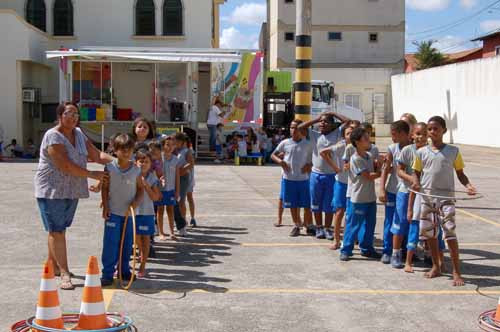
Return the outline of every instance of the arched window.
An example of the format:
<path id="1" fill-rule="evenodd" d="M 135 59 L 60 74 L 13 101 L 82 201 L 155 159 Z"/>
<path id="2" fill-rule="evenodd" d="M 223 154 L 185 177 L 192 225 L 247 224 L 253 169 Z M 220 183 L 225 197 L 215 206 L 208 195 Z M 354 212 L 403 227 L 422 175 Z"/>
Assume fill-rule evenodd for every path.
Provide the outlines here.
<path id="1" fill-rule="evenodd" d="M 155 23 L 155 5 L 153 0 L 137 0 L 135 10 L 136 35 L 148 36 L 156 34 Z"/>
<path id="2" fill-rule="evenodd" d="M 182 4 L 181 0 L 165 0 L 163 6 L 163 35 L 170 36 L 177 36 L 183 34 L 183 11 Z"/>
<path id="3" fill-rule="evenodd" d="M 44 0 L 27 0 L 26 7 L 26 21 L 41 30 L 46 32 L 46 8 Z"/>
<path id="4" fill-rule="evenodd" d="M 73 36 L 73 9 L 72 0 L 55 0 L 53 9 L 54 35 L 57 36 Z"/>

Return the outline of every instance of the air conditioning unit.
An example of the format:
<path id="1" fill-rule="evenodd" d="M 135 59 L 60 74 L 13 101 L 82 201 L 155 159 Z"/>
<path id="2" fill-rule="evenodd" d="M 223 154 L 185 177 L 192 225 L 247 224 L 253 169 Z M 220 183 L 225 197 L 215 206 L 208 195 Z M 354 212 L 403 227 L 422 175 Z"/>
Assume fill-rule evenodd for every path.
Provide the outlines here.
<path id="1" fill-rule="evenodd" d="M 22 94 L 22 101 L 25 102 L 30 103 L 34 103 L 36 98 L 35 99 L 36 94 L 35 93 L 35 89 L 23 89 Z"/>
<path id="2" fill-rule="evenodd" d="M 152 66 L 149 64 L 129 64 L 128 67 L 129 72 L 151 72 L 152 70 Z"/>

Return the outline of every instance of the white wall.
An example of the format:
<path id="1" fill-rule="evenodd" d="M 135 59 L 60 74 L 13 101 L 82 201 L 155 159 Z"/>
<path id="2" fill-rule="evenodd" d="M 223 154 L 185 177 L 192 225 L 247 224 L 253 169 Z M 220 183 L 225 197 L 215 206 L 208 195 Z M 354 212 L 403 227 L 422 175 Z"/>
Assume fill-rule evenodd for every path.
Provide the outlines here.
<path id="1" fill-rule="evenodd" d="M 211 26 L 212 0 L 183 0 L 184 18 L 184 38 L 163 38 L 162 33 L 162 10 L 163 0 L 154 0 L 156 5 L 156 30 L 157 38 L 133 38 L 135 27 L 134 7 L 136 0 L 73 0 L 74 12 L 74 29 L 75 39 L 61 38 L 55 37 L 51 48 L 87 46 L 152 46 L 198 48 L 211 48 Z M 0 9 L 13 9 L 23 18 L 25 17 L 24 8 L 26 0 L 1 0 Z M 55 0 L 45 0 L 47 13 L 46 18 L 47 33 L 53 35 L 53 24 L 52 9 Z"/>
<path id="2" fill-rule="evenodd" d="M 500 147 L 500 137 L 498 133 L 500 126 L 500 57 L 494 57 L 445 66 L 392 77 L 394 117 L 398 119 L 402 113 L 409 112 L 415 114 L 419 121 L 427 121 L 431 116 L 436 115 L 445 116 L 449 129 L 446 139 L 450 142 L 452 137 L 454 143 L 486 146 Z M 449 90 L 449 103 L 447 95 Z"/>
<path id="3" fill-rule="evenodd" d="M 0 12 L 0 45 L 4 45 L 0 54 L 0 73 L 2 73 L 2 78 L 0 81 L 0 124 L 4 131 L 4 142 L 10 141 L 13 138 L 17 138 L 20 144 L 24 135 L 22 128 L 21 116 L 22 112 L 22 104 L 20 95 L 21 91 L 22 83 L 21 79 L 22 75 L 22 61 L 36 61 L 40 62 L 45 61 L 45 48 L 48 42 L 48 37 L 41 33 L 32 29 L 21 21 L 16 16 L 11 13 L 5 12 Z"/>

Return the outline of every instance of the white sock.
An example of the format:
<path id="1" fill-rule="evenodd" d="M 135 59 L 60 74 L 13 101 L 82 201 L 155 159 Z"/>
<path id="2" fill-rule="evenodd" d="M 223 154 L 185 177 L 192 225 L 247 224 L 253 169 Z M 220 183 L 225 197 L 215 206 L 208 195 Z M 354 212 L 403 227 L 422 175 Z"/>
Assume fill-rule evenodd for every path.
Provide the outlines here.
<path id="1" fill-rule="evenodd" d="M 393 255 L 399 255 L 401 253 L 401 249 L 393 249 Z"/>

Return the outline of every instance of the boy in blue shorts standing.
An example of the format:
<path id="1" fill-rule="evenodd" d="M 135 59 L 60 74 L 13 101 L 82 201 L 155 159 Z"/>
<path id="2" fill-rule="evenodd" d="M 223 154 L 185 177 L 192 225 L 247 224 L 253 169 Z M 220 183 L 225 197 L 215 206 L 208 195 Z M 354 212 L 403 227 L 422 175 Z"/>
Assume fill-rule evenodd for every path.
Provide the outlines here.
<path id="1" fill-rule="evenodd" d="M 398 168 L 397 172 L 400 183 L 399 191 L 409 193 L 407 216 L 407 218 L 409 225 L 407 247 L 407 256 L 404 271 L 408 273 L 413 273 L 413 257 L 416 252 L 419 236 L 420 196 L 416 196 L 413 192 L 409 192 L 413 184 L 413 171 L 412 166 L 416 157 L 417 150 L 427 145 L 428 136 L 427 133 L 427 123 L 417 123 L 414 127 L 412 135 L 415 144 L 407 145 L 402 149 L 397 162 Z"/>
<path id="2" fill-rule="evenodd" d="M 399 120 L 391 124 L 391 134 L 393 141 L 397 142 L 390 147 L 387 157 L 387 165 L 391 165 L 392 170 L 391 175 L 396 174 L 394 178 L 398 181 L 397 185 L 398 191 L 396 197 L 396 206 L 390 231 L 392 235 L 393 247 L 391 262 L 392 267 L 399 269 L 403 268 L 401 248 L 404 238 L 408 236 L 409 222 L 407 218 L 409 195 L 409 193 L 404 184 L 397 175 L 397 163 L 400 158 L 401 150 L 410 144 L 410 127 L 405 121 Z"/>
<path id="3" fill-rule="evenodd" d="M 293 120 L 290 126 L 290 130 L 291 138 L 282 141 L 273 153 L 271 157 L 273 161 L 282 167 L 283 207 L 291 209 L 292 219 L 295 225 L 290 234 L 293 237 L 299 236 L 301 224 L 300 219 L 300 207 L 305 209 L 310 207 L 309 179 L 309 175 L 308 171 L 312 163 L 312 146 L 311 142 L 305 139 L 298 128 L 302 122 L 299 120 Z M 282 159 L 278 155 L 282 153 L 284 154 Z"/>
<path id="4" fill-rule="evenodd" d="M 301 130 L 309 128 L 315 124 L 319 124 L 319 132 L 314 130 L 310 130 L 310 140 L 313 144 L 312 159 L 312 172 L 310 178 L 311 207 L 316 223 L 316 238 L 323 239 L 333 240 L 333 232 L 331 228 L 333 219 L 334 211 L 332 204 L 335 180 L 335 171 L 320 155 L 320 151 L 336 144 L 342 139 L 341 131 L 343 124 L 349 120 L 349 119 L 339 114 L 331 112 L 332 113 L 325 113 L 316 119 L 303 123 L 299 127 Z M 336 129 L 334 129 L 335 121 L 335 117 L 343 123 Z M 325 213 L 325 228 L 323 228 L 323 213 Z"/>
<path id="5" fill-rule="evenodd" d="M 341 249 L 340 261 L 348 261 L 352 253 L 353 247 L 361 225 L 364 224 L 366 229 L 360 242 L 361 251 L 364 256 L 374 258 L 380 258 L 380 256 L 375 250 L 373 245 L 376 220 L 376 212 L 377 208 L 376 204 L 375 181 L 380 176 L 380 172 L 375 167 L 376 163 L 372 155 L 368 152 L 371 147 L 370 137 L 364 128 L 356 128 L 350 136 L 352 145 L 356 148 L 356 153 L 351 157 L 349 170 L 351 174 L 351 198 L 352 210 L 346 222 L 343 245 Z"/>
<path id="6" fill-rule="evenodd" d="M 135 143 L 133 139 L 127 134 L 120 134 L 113 140 L 113 149 L 118 159 L 107 164 L 105 168 L 110 178 L 109 183 L 104 182 L 102 186 L 102 192 L 103 216 L 105 223 L 102 257 L 103 266 L 101 282 L 102 286 L 110 286 L 113 282 L 113 276 L 118 263 L 122 233 L 125 221 L 125 217 L 130 207 L 136 209 L 142 201 L 144 192 L 141 179 L 141 169 L 131 161 Z M 128 218 L 125 234 L 124 244 L 121 265 L 121 275 L 124 280 L 130 280 L 131 276 L 129 264 L 129 258 L 132 252 L 132 224 L 131 217 Z"/>

